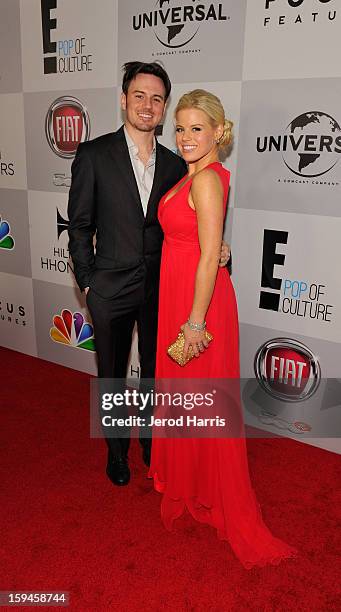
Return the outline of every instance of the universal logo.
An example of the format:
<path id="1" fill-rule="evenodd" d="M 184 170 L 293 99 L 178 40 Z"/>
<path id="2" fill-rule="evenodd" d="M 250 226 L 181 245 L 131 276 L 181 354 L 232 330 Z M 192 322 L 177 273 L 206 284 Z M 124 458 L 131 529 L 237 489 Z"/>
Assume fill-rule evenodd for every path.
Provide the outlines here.
<path id="1" fill-rule="evenodd" d="M 341 129 L 339 123 L 329 114 L 319 111 L 309 111 L 298 116 L 289 123 L 282 134 L 261 136 L 257 136 L 256 149 L 259 154 L 265 155 L 270 154 L 275 155 L 279 153 L 287 169 L 297 176 L 310 179 L 315 179 L 324 175 L 332 170 L 340 160 L 341 146 Z M 311 180 L 313 184 L 320 181 Z"/>
<path id="2" fill-rule="evenodd" d="M 52 103 L 46 115 L 45 126 L 46 137 L 49 144 L 54 153 L 60 157 L 65 158 L 72 158 L 75 154 L 79 143 L 90 139 L 90 121 L 87 109 L 78 99 L 68 96 L 64 96 L 57 99 Z M 61 181 L 62 185 L 66 181 Z"/>
<path id="3" fill-rule="evenodd" d="M 316 24 L 327 21 L 335 23 L 337 16 L 337 11 L 332 8 L 336 6 L 336 0 L 265 0 L 265 12 L 263 20 L 264 27 L 292 25 L 306 23 L 311 23 Z M 277 11 L 275 15 L 276 8 Z"/>
<path id="4" fill-rule="evenodd" d="M 186 0 L 157 0 L 154 10 L 133 15 L 132 20 L 132 26 L 134 31 L 145 30 L 152 30 L 158 42 L 166 48 L 173 49 L 179 49 L 189 44 L 196 36 L 201 26 L 202 22 L 213 21 L 226 21 L 231 18 L 224 13 L 224 8 L 223 3 L 214 2 L 210 3 L 204 2 L 198 3 L 194 0 L 190 3 Z"/>
<path id="5" fill-rule="evenodd" d="M 80 36 L 75 38 L 59 40 L 55 43 L 50 38 L 56 36 L 52 34 L 52 31 L 57 29 L 57 17 L 51 17 L 51 11 L 57 9 L 58 4 L 57 0 L 41 0 L 41 15 L 44 59 L 43 62 L 44 74 L 71 73 L 85 71 L 92 71 L 92 54 L 86 53 L 86 37 Z"/>
<path id="6" fill-rule="evenodd" d="M 264 229 L 261 280 L 261 287 L 259 303 L 259 309 L 270 310 L 284 314 L 324 322 L 331 322 L 333 306 L 325 301 L 326 286 L 318 282 L 311 282 L 304 279 L 291 278 L 274 276 L 274 269 L 279 270 L 280 266 L 284 267 L 286 254 L 277 252 L 278 245 L 288 245 L 289 232 L 270 229 Z"/>
<path id="7" fill-rule="evenodd" d="M 314 355 L 310 349 L 303 344 L 292 339 L 284 338 L 276 338 L 267 341 L 259 348 L 256 354 L 254 362 L 254 369 L 257 380 L 263 389 L 272 397 L 287 402 L 297 402 L 306 400 L 315 393 L 319 385 L 321 377 L 321 371 L 318 358 Z"/>

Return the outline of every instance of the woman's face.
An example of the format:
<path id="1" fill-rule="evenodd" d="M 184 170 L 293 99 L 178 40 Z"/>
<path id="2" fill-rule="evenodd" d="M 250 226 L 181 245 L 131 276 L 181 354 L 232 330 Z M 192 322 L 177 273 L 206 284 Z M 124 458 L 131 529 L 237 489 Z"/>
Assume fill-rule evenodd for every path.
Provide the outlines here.
<path id="1" fill-rule="evenodd" d="M 208 116 L 204 111 L 194 108 L 187 108 L 179 111 L 176 115 L 176 141 L 179 152 L 187 163 L 194 163 L 207 157 L 212 153 L 216 153 L 217 147 L 216 140 L 222 135 L 222 126 L 213 127 Z"/>

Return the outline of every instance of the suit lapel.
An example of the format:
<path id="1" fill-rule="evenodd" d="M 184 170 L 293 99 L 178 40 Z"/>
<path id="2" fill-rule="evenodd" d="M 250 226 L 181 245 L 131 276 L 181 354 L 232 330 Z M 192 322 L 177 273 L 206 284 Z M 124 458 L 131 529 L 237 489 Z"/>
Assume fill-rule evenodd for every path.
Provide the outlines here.
<path id="1" fill-rule="evenodd" d="M 153 214 L 153 212 L 159 201 L 160 197 L 160 192 L 162 185 L 164 174 L 164 165 L 163 154 L 162 150 L 157 141 L 156 142 L 156 151 L 155 170 L 153 183 L 150 195 L 148 202 L 146 218 Z"/>
<path id="2" fill-rule="evenodd" d="M 110 153 L 115 162 L 115 163 L 121 174 L 123 179 L 131 194 L 134 200 L 140 213 L 144 217 L 144 213 L 134 172 L 131 162 L 128 148 L 122 126 L 118 131 L 113 134 L 112 142 L 109 148 Z"/>

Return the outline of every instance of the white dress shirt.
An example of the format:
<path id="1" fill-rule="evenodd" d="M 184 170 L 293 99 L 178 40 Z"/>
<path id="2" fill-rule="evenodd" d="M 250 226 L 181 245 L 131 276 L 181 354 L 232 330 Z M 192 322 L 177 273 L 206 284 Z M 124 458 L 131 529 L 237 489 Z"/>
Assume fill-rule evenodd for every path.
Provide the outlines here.
<path id="1" fill-rule="evenodd" d="M 153 149 L 150 157 L 146 165 L 140 160 L 138 153 L 138 147 L 131 138 L 125 126 L 124 127 L 124 132 L 127 143 L 129 153 L 137 184 L 144 213 L 146 217 L 148 203 L 153 183 L 155 171 L 156 153 L 156 142 L 154 137 L 153 145 Z"/>

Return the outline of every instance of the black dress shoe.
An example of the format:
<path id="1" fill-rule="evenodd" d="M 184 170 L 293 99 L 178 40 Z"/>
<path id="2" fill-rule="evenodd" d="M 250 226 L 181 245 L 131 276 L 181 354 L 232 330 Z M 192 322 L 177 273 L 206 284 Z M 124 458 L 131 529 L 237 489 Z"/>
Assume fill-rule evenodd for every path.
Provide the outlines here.
<path id="1" fill-rule="evenodd" d="M 120 486 L 127 485 L 130 480 L 130 471 L 127 459 L 126 457 L 119 457 L 112 460 L 113 461 L 108 461 L 106 472 L 108 477 L 114 485 Z"/>

